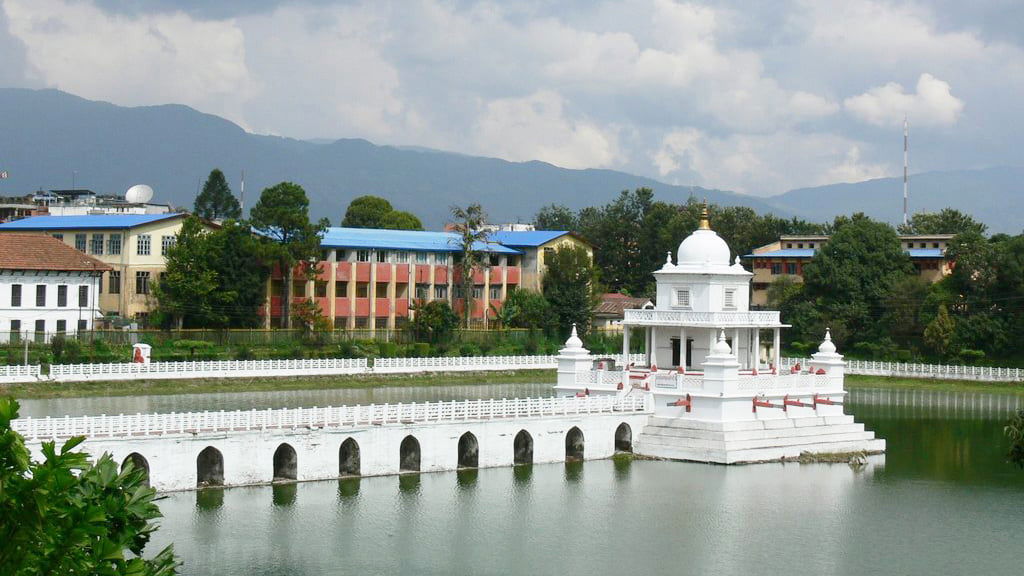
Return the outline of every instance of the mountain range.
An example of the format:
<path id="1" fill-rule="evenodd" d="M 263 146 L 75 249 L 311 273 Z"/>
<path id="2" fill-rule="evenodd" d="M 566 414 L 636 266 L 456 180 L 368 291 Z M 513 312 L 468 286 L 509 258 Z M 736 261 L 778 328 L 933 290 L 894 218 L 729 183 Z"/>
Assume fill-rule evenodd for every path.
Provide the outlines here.
<path id="1" fill-rule="evenodd" d="M 180 105 L 125 107 L 81 98 L 58 90 L 0 89 L 0 170 L 7 170 L 10 178 L 0 181 L 0 196 L 19 196 L 38 189 L 89 188 L 100 193 L 119 194 L 134 184 L 145 183 L 156 189 L 155 201 L 190 208 L 201 183 L 213 167 L 223 169 L 237 195 L 243 169 L 246 182 L 245 205 L 252 206 L 260 190 L 281 181 L 293 181 L 306 188 L 314 217 L 326 217 L 337 225 L 350 199 L 370 193 L 388 198 L 396 208 L 416 212 L 430 229 L 444 225 L 451 206 L 481 202 L 494 222 L 529 221 L 540 207 L 552 202 L 578 208 L 606 203 L 624 189 L 652 187 L 659 199 L 681 203 L 691 195 L 724 205 L 744 205 L 758 211 L 819 221 L 859 210 L 895 222 L 901 209 L 902 183 L 894 178 L 795 190 L 769 199 L 707 188 L 669 185 L 650 178 L 604 169 L 570 170 L 539 161 L 515 162 L 412 147 L 379 146 L 364 140 L 308 141 L 250 133 L 228 120 Z M 1021 231 L 1024 213 L 1005 209 L 1017 202 L 1017 185 L 1024 173 L 1020 167 L 987 170 L 928 173 L 913 176 L 912 207 L 936 211 L 947 205 L 965 209 L 988 223 L 994 231 Z"/>

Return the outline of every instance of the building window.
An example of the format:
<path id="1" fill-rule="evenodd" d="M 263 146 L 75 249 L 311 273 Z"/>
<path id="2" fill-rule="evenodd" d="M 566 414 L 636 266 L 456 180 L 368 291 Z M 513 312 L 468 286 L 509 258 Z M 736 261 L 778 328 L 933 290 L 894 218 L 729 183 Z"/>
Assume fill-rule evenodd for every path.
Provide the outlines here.
<path id="1" fill-rule="evenodd" d="M 803 243 L 798 243 L 798 249 L 803 249 L 804 247 Z"/>
<path id="2" fill-rule="evenodd" d="M 421 264 L 425 264 L 429 263 L 429 253 L 425 252 L 417 252 L 415 258 L 416 262 Z"/>
<path id="3" fill-rule="evenodd" d="M 22 300 L 22 285 L 18 284 L 13 284 L 11 287 L 11 307 L 20 307 Z"/>
<path id="4" fill-rule="evenodd" d="M 45 320 L 40 319 L 35 321 L 35 332 L 37 341 L 40 341 L 40 337 L 45 335 Z"/>
<path id="5" fill-rule="evenodd" d="M 430 285 L 423 283 L 418 283 L 415 287 L 415 298 L 418 300 L 425 300 L 429 298 Z"/>
<path id="6" fill-rule="evenodd" d="M 384 263 L 388 262 L 388 251 L 380 250 L 376 252 L 376 261 L 379 263 Z"/>
<path id="7" fill-rule="evenodd" d="M 347 251 L 339 249 L 335 249 L 335 260 L 339 262 L 347 261 Z"/>
<path id="8" fill-rule="evenodd" d="M 677 289 L 675 292 L 675 306 L 683 308 L 690 308 L 691 306 L 690 291 L 687 287 L 683 289 Z"/>
<path id="9" fill-rule="evenodd" d="M 335 298 L 343 298 L 348 296 L 348 282 L 336 282 L 335 287 Z"/>
<path id="10" fill-rule="evenodd" d="M 514 255 L 507 255 L 506 258 L 506 266 L 518 266 L 518 256 Z"/>
<path id="11" fill-rule="evenodd" d="M 464 286 L 461 284 L 455 284 L 453 287 L 453 298 L 460 299 L 464 297 Z"/>
<path id="12" fill-rule="evenodd" d="M 489 286 L 489 300 L 500 300 L 501 296 L 501 286 Z"/>
<path id="13" fill-rule="evenodd" d="M 318 298 L 326 298 L 327 292 L 327 282 L 323 281 L 316 281 L 314 284 L 314 296 Z"/>
<path id="14" fill-rule="evenodd" d="M 135 293 L 139 295 L 148 295 L 149 293 L 150 272 L 146 271 L 136 271 L 135 288 Z"/>
<path id="15" fill-rule="evenodd" d="M 77 323 L 77 330 L 81 332 L 82 331 L 88 330 L 88 320 L 83 319 L 79 319 Z"/>
<path id="16" fill-rule="evenodd" d="M 66 331 L 66 320 L 61 319 L 56 321 L 56 332 L 59 333 L 65 333 Z"/>
<path id="17" fill-rule="evenodd" d="M 176 236 L 172 235 L 162 235 L 161 240 L 161 255 L 167 255 L 170 248 L 176 245 Z"/>
<path id="18" fill-rule="evenodd" d="M 933 242 L 933 243 L 932 247 L 937 249 L 938 247 L 939 249 L 940 245 L 938 242 Z"/>
<path id="19" fill-rule="evenodd" d="M 358 262 L 368 262 L 370 259 L 370 250 L 358 250 L 356 254 L 356 258 Z"/>
<path id="20" fill-rule="evenodd" d="M 376 283 L 375 288 L 375 294 L 376 298 L 380 299 L 384 299 L 388 298 L 388 283 Z"/>
<path id="21" fill-rule="evenodd" d="M 787 243 L 786 246 L 787 249 L 791 249 L 793 248 L 793 244 L 791 243 Z"/>
<path id="22" fill-rule="evenodd" d="M 16 338 L 20 335 L 21 327 L 21 320 L 11 320 L 10 322 L 11 340 L 16 342 Z"/>
<path id="23" fill-rule="evenodd" d="M 449 261 L 449 255 L 446 253 L 436 253 L 435 256 L 435 263 L 442 265 L 447 265 Z"/>
<path id="24" fill-rule="evenodd" d="M 320 261 L 327 262 L 331 261 L 332 257 L 332 254 L 333 250 L 322 250 L 321 252 Z"/>
<path id="25" fill-rule="evenodd" d="M 368 328 L 369 324 L 369 317 L 356 317 L 354 323 L 356 329 L 364 329 Z"/>
<path id="26" fill-rule="evenodd" d="M 482 298 L 483 294 L 483 286 L 479 285 L 474 285 L 472 291 L 472 299 L 478 299 Z"/>
<path id="27" fill-rule="evenodd" d="M 36 286 L 36 299 L 35 303 L 37 307 L 46 307 L 46 285 L 41 284 Z"/>
<path id="28" fill-rule="evenodd" d="M 797 264 L 791 262 L 786 264 L 786 274 L 792 275 L 796 275 L 797 273 Z"/>
<path id="29" fill-rule="evenodd" d="M 435 285 L 434 290 L 434 299 L 443 300 L 447 300 L 448 296 L 448 289 L 447 285 Z"/>
<path id="30" fill-rule="evenodd" d="M 142 256 L 146 256 L 150 255 L 151 251 L 151 239 L 150 235 L 138 235 L 137 238 L 137 255 Z"/>
<path id="31" fill-rule="evenodd" d="M 122 238 L 121 234 L 111 234 L 109 239 L 108 246 L 108 250 L 110 255 L 120 255 L 122 247 Z"/>
<path id="32" fill-rule="evenodd" d="M 75 236 L 75 248 L 80 251 L 85 253 L 86 249 L 87 235 L 83 233 L 76 233 Z"/>
<path id="33" fill-rule="evenodd" d="M 404 263 L 408 262 L 409 258 L 408 252 L 400 251 L 395 253 L 395 262 L 400 263 Z"/>
<path id="34" fill-rule="evenodd" d="M 108 279 L 108 292 L 111 294 L 121 294 L 121 276 L 120 271 L 110 271 Z"/>
<path id="35" fill-rule="evenodd" d="M 497 254 L 490 254 L 489 257 L 489 265 L 493 267 L 496 267 L 500 265 L 500 256 Z"/>
<path id="36" fill-rule="evenodd" d="M 89 294 L 88 296 L 89 288 L 87 285 L 80 285 L 78 288 L 78 307 L 88 307 L 89 303 Z"/>
<path id="37" fill-rule="evenodd" d="M 782 264 L 780 263 L 775 262 L 771 263 L 771 274 L 774 275 L 778 275 L 782 274 Z"/>
<path id="38" fill-rule="evenodd" d="M 356 287 L 356 298 L 369 298 L 369 282 L 357 282 Z"/>
<path id="39" fill-rule="evenodd" d="M 67 285 L 58 285 L 57 290 L 57 307 L 67 307 Z"/>
<path id="40" fill-rule="evenodd" d="M 55 233 L 51 235 L 54 238 L 58 240 L 63 241 L 64 235 L 61 233 Z"/>
<path id="41" fill-rule="evenodd" d="M 729 310 L 736 310 L 735 297 L 736 289 L 726 288 L 724 294 L 724 309 Z"/>
<path id="42" fill-rule="evenodd" d="M 103 255 L 104 251 L 104 238 L 103 234 L 93 234 L 91 238 L 90 253 L 94 255 Z"/>

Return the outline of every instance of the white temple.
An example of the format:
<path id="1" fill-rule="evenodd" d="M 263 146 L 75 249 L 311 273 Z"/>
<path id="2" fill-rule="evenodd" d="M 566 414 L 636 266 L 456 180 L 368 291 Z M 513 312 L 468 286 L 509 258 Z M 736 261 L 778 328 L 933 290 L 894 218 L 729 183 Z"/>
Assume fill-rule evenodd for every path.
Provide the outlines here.
<path id="1" fill-rule="evenodd" d="M 589 395 L 643 395 L 654 413 L 634 445 L 634 451 L 648 456 L 722 463 L 756 462 L 798 457 L 801 453 L 884 452 L 885 442 L 843 413 L 845 364 L 828 334 L 808 365 L 780 369 L 780 330 L 788 326 L 781 323 L 779 311 L 749 311 L 749 286 L 752 275 L 737 260 L 730 264 L 730 248 L 711 228 L 705 210 L 699 228 L 679 245 L 674 264 L 669 254 L 663 267 L 656 272 L 657 295 L 654 309 L 625 310 L 623 358 L 629 358 L 631 329 L 643 331 L 644 353 L 627 366 L 614 366 L 611 361 L 588 353 L 575 331 L 560 352 L 557 391 L 562 394 Z"/>

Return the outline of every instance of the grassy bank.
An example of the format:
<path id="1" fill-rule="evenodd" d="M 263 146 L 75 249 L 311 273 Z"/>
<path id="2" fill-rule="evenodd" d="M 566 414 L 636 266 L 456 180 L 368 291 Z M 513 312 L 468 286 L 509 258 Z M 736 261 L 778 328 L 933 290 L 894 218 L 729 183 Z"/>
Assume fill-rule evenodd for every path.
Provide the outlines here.
<path id="1" fill-rule="evenodd" d="M 0 395 L 10 395 L 20 398 L 51 398 L 74 397 L 153 395 L 228 392 L 254 392 L 259 391 L 428 386 L 472 384 L 556 382 L 555 370 L 494 371 L 444 373 L 300 377 L 196 379 L 170 380 L 145 380 L 69 383 L 46 382 L 0 385 Z M 950 392 L 979 392 L 1024 395 L 1024 383 L 960 381 L 848 375 L 846 381 L 846 388 L 878 388 L 928 390 Z"/>
<path id="2" fill-rule="evenodd" d="M 975 392 L 1009 394 L 1024 395 L 1024 383 L 1016 382 L 985 382 L 954 380 L 947 380 L 920 378 L 889 377 L 854 375 L 847 375 L 845 381 L 846 389 L 865 388 L 906 389 L 951 392 Z"/>
<path id="3" fill-rule="evenodd" d="M 519 370 L 515 371 L 504 371 L 410 374 L 258 378 L 225 378 L 166 380 L 144 380 L 68 383 L 46 382 L 0 385 L 0 395 L 9 395 L 25 399 L 75 397 L 156 395 L 231 392 L 248 392 L 290 390 L 309 390 L 382 387 L 410 387 L 470 384 L 530 383 L 555 381 L 555 370 Z"/>

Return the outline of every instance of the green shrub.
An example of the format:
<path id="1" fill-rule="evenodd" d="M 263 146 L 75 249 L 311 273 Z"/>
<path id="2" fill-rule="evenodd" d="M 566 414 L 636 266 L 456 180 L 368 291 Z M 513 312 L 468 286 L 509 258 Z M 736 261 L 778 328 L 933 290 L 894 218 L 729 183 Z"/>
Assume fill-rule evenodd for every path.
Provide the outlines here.
<path id="1" fill-rule="evenodd" d="M 67 342 L 66 338 L 63 335 L 59 334 L 52 337 L 50 343 L 50 349 L 55 363 L 63 363 L 64 352 Z"/>
<path id="2" fill-rule="evenodd" d="M 461 356 L 479 356 L 483 355 L 481 348 L 476 343 L 467 342 L 463 343 L 459 346 L 459 352 Z"/>
<path id="3" fill-rule="evenodd" d="M 962 349 L 958 354 L 965 364 L 973 365 L 981 361 L 985 358 L 985 352 L 980 350 Z"/>
<path id="4" fill-rule="evenodd" d="M 236 360 L 242 360 L 242 361 L 254 359 L 254 354 L 253 350 L 249 347 L 245 345 L 240 345 L 234 349 L 233 358 Z"/>
<path id="5" fill-rule="evenodd" d="M 427 357 L 431 355 L 430 345 L 427 343 L 417 342 L 412 345 L 412 356 L 421 358 L 423 357 Z"/>

